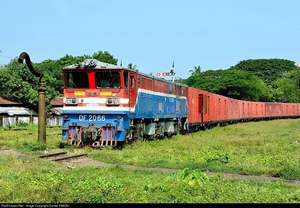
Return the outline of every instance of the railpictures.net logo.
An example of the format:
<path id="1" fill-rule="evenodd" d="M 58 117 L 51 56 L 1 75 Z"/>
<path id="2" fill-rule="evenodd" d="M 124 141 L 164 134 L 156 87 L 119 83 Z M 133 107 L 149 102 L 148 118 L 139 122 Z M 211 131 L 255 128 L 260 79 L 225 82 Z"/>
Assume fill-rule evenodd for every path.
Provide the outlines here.
<path id="1" fill-rule="evenodd" d="M 70 206 L 67 204 L 1 204 L 1 208 L 67 208 Z"/>

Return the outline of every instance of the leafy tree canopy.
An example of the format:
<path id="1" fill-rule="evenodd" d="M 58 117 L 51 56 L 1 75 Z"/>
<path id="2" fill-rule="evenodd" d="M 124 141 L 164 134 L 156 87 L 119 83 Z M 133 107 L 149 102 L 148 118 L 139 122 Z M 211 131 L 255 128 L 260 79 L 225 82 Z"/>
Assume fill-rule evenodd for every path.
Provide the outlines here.
<path id="1" fill-rule="evenodd" d="M 250 72 L 237 70 L 236 69 L 228 70 L 224 70 L 218 69 L 220 70 L 210 70 L 203 72 L 197 76 L 191 76 L 186 80 L 186 84 L 193 87 L 225 96 L 237 99 L 246 100 L 250 100 L 257 101 L 263 99 L 268 99 L 269 94 L 268 89 L 264 82 Z"/>
<path id="2" fill-rule="evenodd" d="M 239 70 L 251 72 L 255 75 L 260 78 L 266 83 L 268 84 L 274 81 L 278 78 L 282 78 L 287 76 L 289 72 L 296 69 L 297 68 L 294 61 L 287 60 L 283 59 L 251 59 L 247 60 L 244 60 L 235 65 L 234 68 Z"/>

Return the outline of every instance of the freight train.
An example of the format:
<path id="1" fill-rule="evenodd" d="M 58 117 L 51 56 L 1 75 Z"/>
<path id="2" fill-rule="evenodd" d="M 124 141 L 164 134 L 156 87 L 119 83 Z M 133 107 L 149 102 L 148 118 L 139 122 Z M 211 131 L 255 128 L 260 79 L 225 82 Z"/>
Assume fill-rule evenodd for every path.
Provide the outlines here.
<path id="1" fill-rule="evenodd" d="M 178 134 L 186 134 L 214 127 L 218 125 L 223 126 L 234 123 L 250 121 L 285 118 L 300 118 L 300 103 L 282 103 L 258 102 L 239 100 L 212 93 L 172 81 L 146 74 L 133 69 L 102 62 L 95 59 L 86 59 L 84 61 L 62 68 L 64 89 L 63 94 L 63 107 L 62 116 L 63 120 L 62 131 L 62 139 L 67 141 L 71 145 L 98 147 L 109 146 L 115 146 L 136 140 L 142 140 L 161 139 Z"/>

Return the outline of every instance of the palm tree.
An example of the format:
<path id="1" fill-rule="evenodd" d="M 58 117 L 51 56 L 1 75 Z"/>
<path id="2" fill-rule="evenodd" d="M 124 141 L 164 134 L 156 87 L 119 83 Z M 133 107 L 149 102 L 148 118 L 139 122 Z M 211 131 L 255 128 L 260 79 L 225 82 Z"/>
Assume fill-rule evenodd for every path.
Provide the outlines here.
<path id="1" fill-rule="evenodd" d="M 195 67 L 197 66 L 194 66 L 194 70 L 189 70 L 189 71 L 193 77 L 193 75 L 199 75 L 201 72 L 201 67 L 199 66 Z"/>
<path id="2" fill-rule="evenodd" d="M 133 63 L 129 63 L 128 66 L 129 69 L 132 69 L 137 70 L 137 66 L 132 64 Z"/>

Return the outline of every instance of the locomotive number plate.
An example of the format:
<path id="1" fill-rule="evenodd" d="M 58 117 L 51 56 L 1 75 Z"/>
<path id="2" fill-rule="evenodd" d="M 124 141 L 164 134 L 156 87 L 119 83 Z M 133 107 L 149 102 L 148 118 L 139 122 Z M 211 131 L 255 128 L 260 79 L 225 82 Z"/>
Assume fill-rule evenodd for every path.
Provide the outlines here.
<path id="1" fill-rule="evenodd" d="M 105 121 L 105 115 L 79 115 L 78 120 L 81 121 Z"/>

